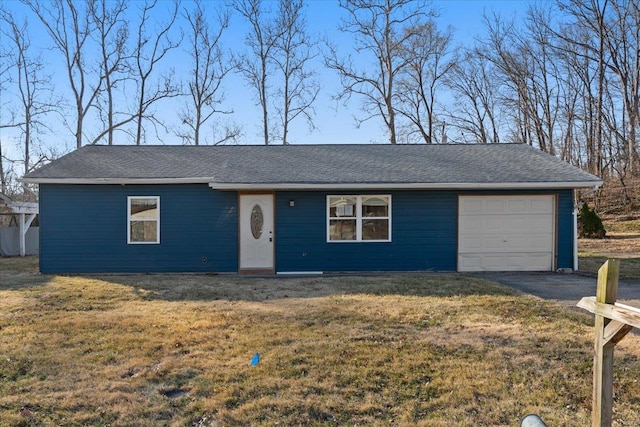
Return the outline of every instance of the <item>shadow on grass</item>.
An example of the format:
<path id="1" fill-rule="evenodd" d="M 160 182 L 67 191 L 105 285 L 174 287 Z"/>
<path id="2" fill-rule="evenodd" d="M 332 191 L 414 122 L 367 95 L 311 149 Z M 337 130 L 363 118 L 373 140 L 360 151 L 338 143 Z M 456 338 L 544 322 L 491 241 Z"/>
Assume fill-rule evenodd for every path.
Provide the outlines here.
<path id="1" fill-rule="evenodd" d="M 613 234 L 607 235 L 605 238 L 605 242 L 607 239 L 612 240 L 625 240 L 636 239 L 640 238 L 640 233 L 626 233 L 624 234 Z"/>
<path id="2" fill-rule="evenodd" d="M 428 296 L 444 297 L 478 295 L 514 295 L 515 291 L 491 281 L 466 276 L 454 273 L 392 273 L 376 275 L 333 275 L 302 277 L 246 277 L 231 275 L 193 274 L 134 274 L 112 275 L 78 275 L 68 276 L 74 283 L 74 287 L 94 286 L 97 280 L 100 286 L 117 285 L 131 288 L 137 296 L 145 300 L 186 301 L 214 301 L 218 300 L 255 302 L 293 298 L 318 298 L 336 295 L 359 294 L 375 295 Z M 17 259 L 0 259 L 1 276 L 0 290 L 17 290 L 46 286 L 52 279 L 66 276 L 44 275 L 38 273 L 37 257 Z"/>
<path id="3" fill-rule="evenodd" d="M 145 300 L 180 301 L 239 301 L 256 302 L 293 299 L 318 298 L 343 295 L 407 296 L 420 297 L 511 296 L 520 294 L 518 286 L 505 286 L 496 278 L 454 273 L 406 273 L 329 275 L 300 277 L 280 276 L 252 277 L 232 275 L 166 273 L 162 274 L 116 274 L 60 276 L 52 275 L 42 275 L 38 273 L 37 258 L 27 259 L 0 259 L 0 267 L 4 267 L 1 273 L 0 291 L 42 288 L 51 282 L 64 287 L 66 291 L 91 289 L 95 298 L 101 300 L 118 295 L 125 299 L 132 291 L 135 297 Z M 602 264 L 604 257 L 593 257 L 589 262 L 581 261 L 581 265 L 597 270 Z M 83 292 L 85 300 L 88 294 Z M 635 260 L 639 267 L 640 260 Z"/>
<path id="4" fill-rule="evenodd" d="M 39 274 L 38 256 L 28 256 L 26 257 L 0 257 L 0 290 L 15 290 L 28 288 L 45 286 L 51 278 L 51 276 Z"/>

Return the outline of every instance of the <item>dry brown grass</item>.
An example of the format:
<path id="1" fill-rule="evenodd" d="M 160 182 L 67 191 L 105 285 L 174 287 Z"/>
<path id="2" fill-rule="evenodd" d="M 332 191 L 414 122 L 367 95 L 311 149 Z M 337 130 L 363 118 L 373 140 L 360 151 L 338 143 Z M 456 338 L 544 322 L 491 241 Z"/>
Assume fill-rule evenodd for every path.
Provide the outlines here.
<path id="1" fill-rule="evenodd" d="M 580 270 L 590 273 L 595 274 L 606 259 L 612 257 L 622 259 L 620 275 L 621 279 L 636 280 L 640 280 L 640 221 L 636 220 L 631 220 L 627 221 L 609 221 L 605 222 L 605 227 L 607 231 L 607 237 L 604 239 L 579 239 Z"/>
<path id="2" fill-rule="evenodd" d="M 33 259 L 0 259 L 0 425 L 141 426 L 332 425 L 515 426 L 526 413 L 539 412 L 550 426 L 588 426 L 591 400 L 592 325 L 589 317 L 482 280 L 456 275 L 402 275 L 359 277 L 251 278 L 198 275 L 139 275 L 88 277 L 41 276 Z M 616 347 L 614 425 L 640 425 L 640 336 L 630 336 Z M 255 368 L 249 365 L 255 351 L 263 358 Z"/>

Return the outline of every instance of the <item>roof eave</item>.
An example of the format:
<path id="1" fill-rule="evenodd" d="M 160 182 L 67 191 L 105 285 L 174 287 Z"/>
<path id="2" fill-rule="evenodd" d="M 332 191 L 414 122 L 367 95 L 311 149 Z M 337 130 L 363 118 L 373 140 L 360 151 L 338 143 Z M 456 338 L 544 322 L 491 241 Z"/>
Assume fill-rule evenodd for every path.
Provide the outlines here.
<path id="1" fill-rule="evenodd" d="M 212 177 L 195 177 L 173 178 L 27 178 L 23 177 L 18 180 L 24 183 L 33 184 L 77 184 L 100 185 L 110 184 L 115 185 L 152 184 L 206 184 L 212 181 Z"/>
<path id="2" fill-rule="evenodd" d="M 442 189 L 471 190 L 499 190 L 555 189 L 596 188 L 602 185 L 603 181 L 573 181 L 551 182 L 516 182 L 494 183 L 232 183 L 210 182 L 209 187 L 216 190 L 238 190 L 242 191 L 259 190 L 328 190 L 351 189 L 357 190 L 396 189 Z"/>
<path id="3" fill-rule="evenodd" d="M 469 190 L 493 190 L 504 189 L 511 190 L 544 189 L 591 188 L 597 188 L 602 185 L 603 180 L 591 181 L 526 182 L 475 183 L 471 182 L 455 183 L 422 183 L 418 182 L 400 183 L 385 182 L 375 183 L 330 183 L 326 182 L 300 183 L 273 182 L 269 183 L 238 183 L 216 182 L 210 177 L 187 177 L 183 178 L 20 178 L 19 181 L 31 184 L 109 185 L 160 184 L 208 184 L 212 189 L 221 190 L 239 190 L 243 191 L 260 190 L 320 190 L 359 189 L 363 190 L 388 189 L 446 189 Z"/>

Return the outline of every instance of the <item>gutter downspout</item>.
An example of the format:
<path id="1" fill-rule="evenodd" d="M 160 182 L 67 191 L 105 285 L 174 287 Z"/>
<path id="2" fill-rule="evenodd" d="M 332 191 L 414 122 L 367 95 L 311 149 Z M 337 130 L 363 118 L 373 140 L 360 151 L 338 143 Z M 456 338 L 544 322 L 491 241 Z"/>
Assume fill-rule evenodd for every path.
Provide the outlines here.
<path id="1" fill-rule="evenodd" d="M 578 223 L 577 219 L 578 215 L 578 205 L 575 205 L 573 212 L 573 228 L 574 232 L 573 241 L 573 257 L 574 255 L 573 264 L 573 272 L 577 272 L 579 267 L 578 262 Z"/>
<path id="2" fill-rule="evenodd" d="M 573 257 L 574 255 L 573 264 L 573 270 L 574 272 L 578 271 L 579 266 L 578 257 L 578 220 L 577 222 L 578 215 L 578 211 L 582 204 L 582 202 L 578 202 L 578 203 L 574 205 L 573 214 Z M 598 190 L 602 184 L 598 184 L 586 192 L 581 195 L 584 196 L 591 194 Z"/>

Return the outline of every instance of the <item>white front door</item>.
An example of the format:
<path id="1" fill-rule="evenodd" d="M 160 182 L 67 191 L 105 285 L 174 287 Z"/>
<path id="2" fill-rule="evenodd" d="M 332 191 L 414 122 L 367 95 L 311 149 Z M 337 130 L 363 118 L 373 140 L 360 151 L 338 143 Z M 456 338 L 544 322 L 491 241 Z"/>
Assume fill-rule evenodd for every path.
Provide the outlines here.
<path id="1" fill-rule="evenodd" d="M 239 224 L 240 236 L 240 270 L 273 270 L 274 266 L 274 198 L 273 194 L 241 194 L 239 203 L 240 207 Z"/>

